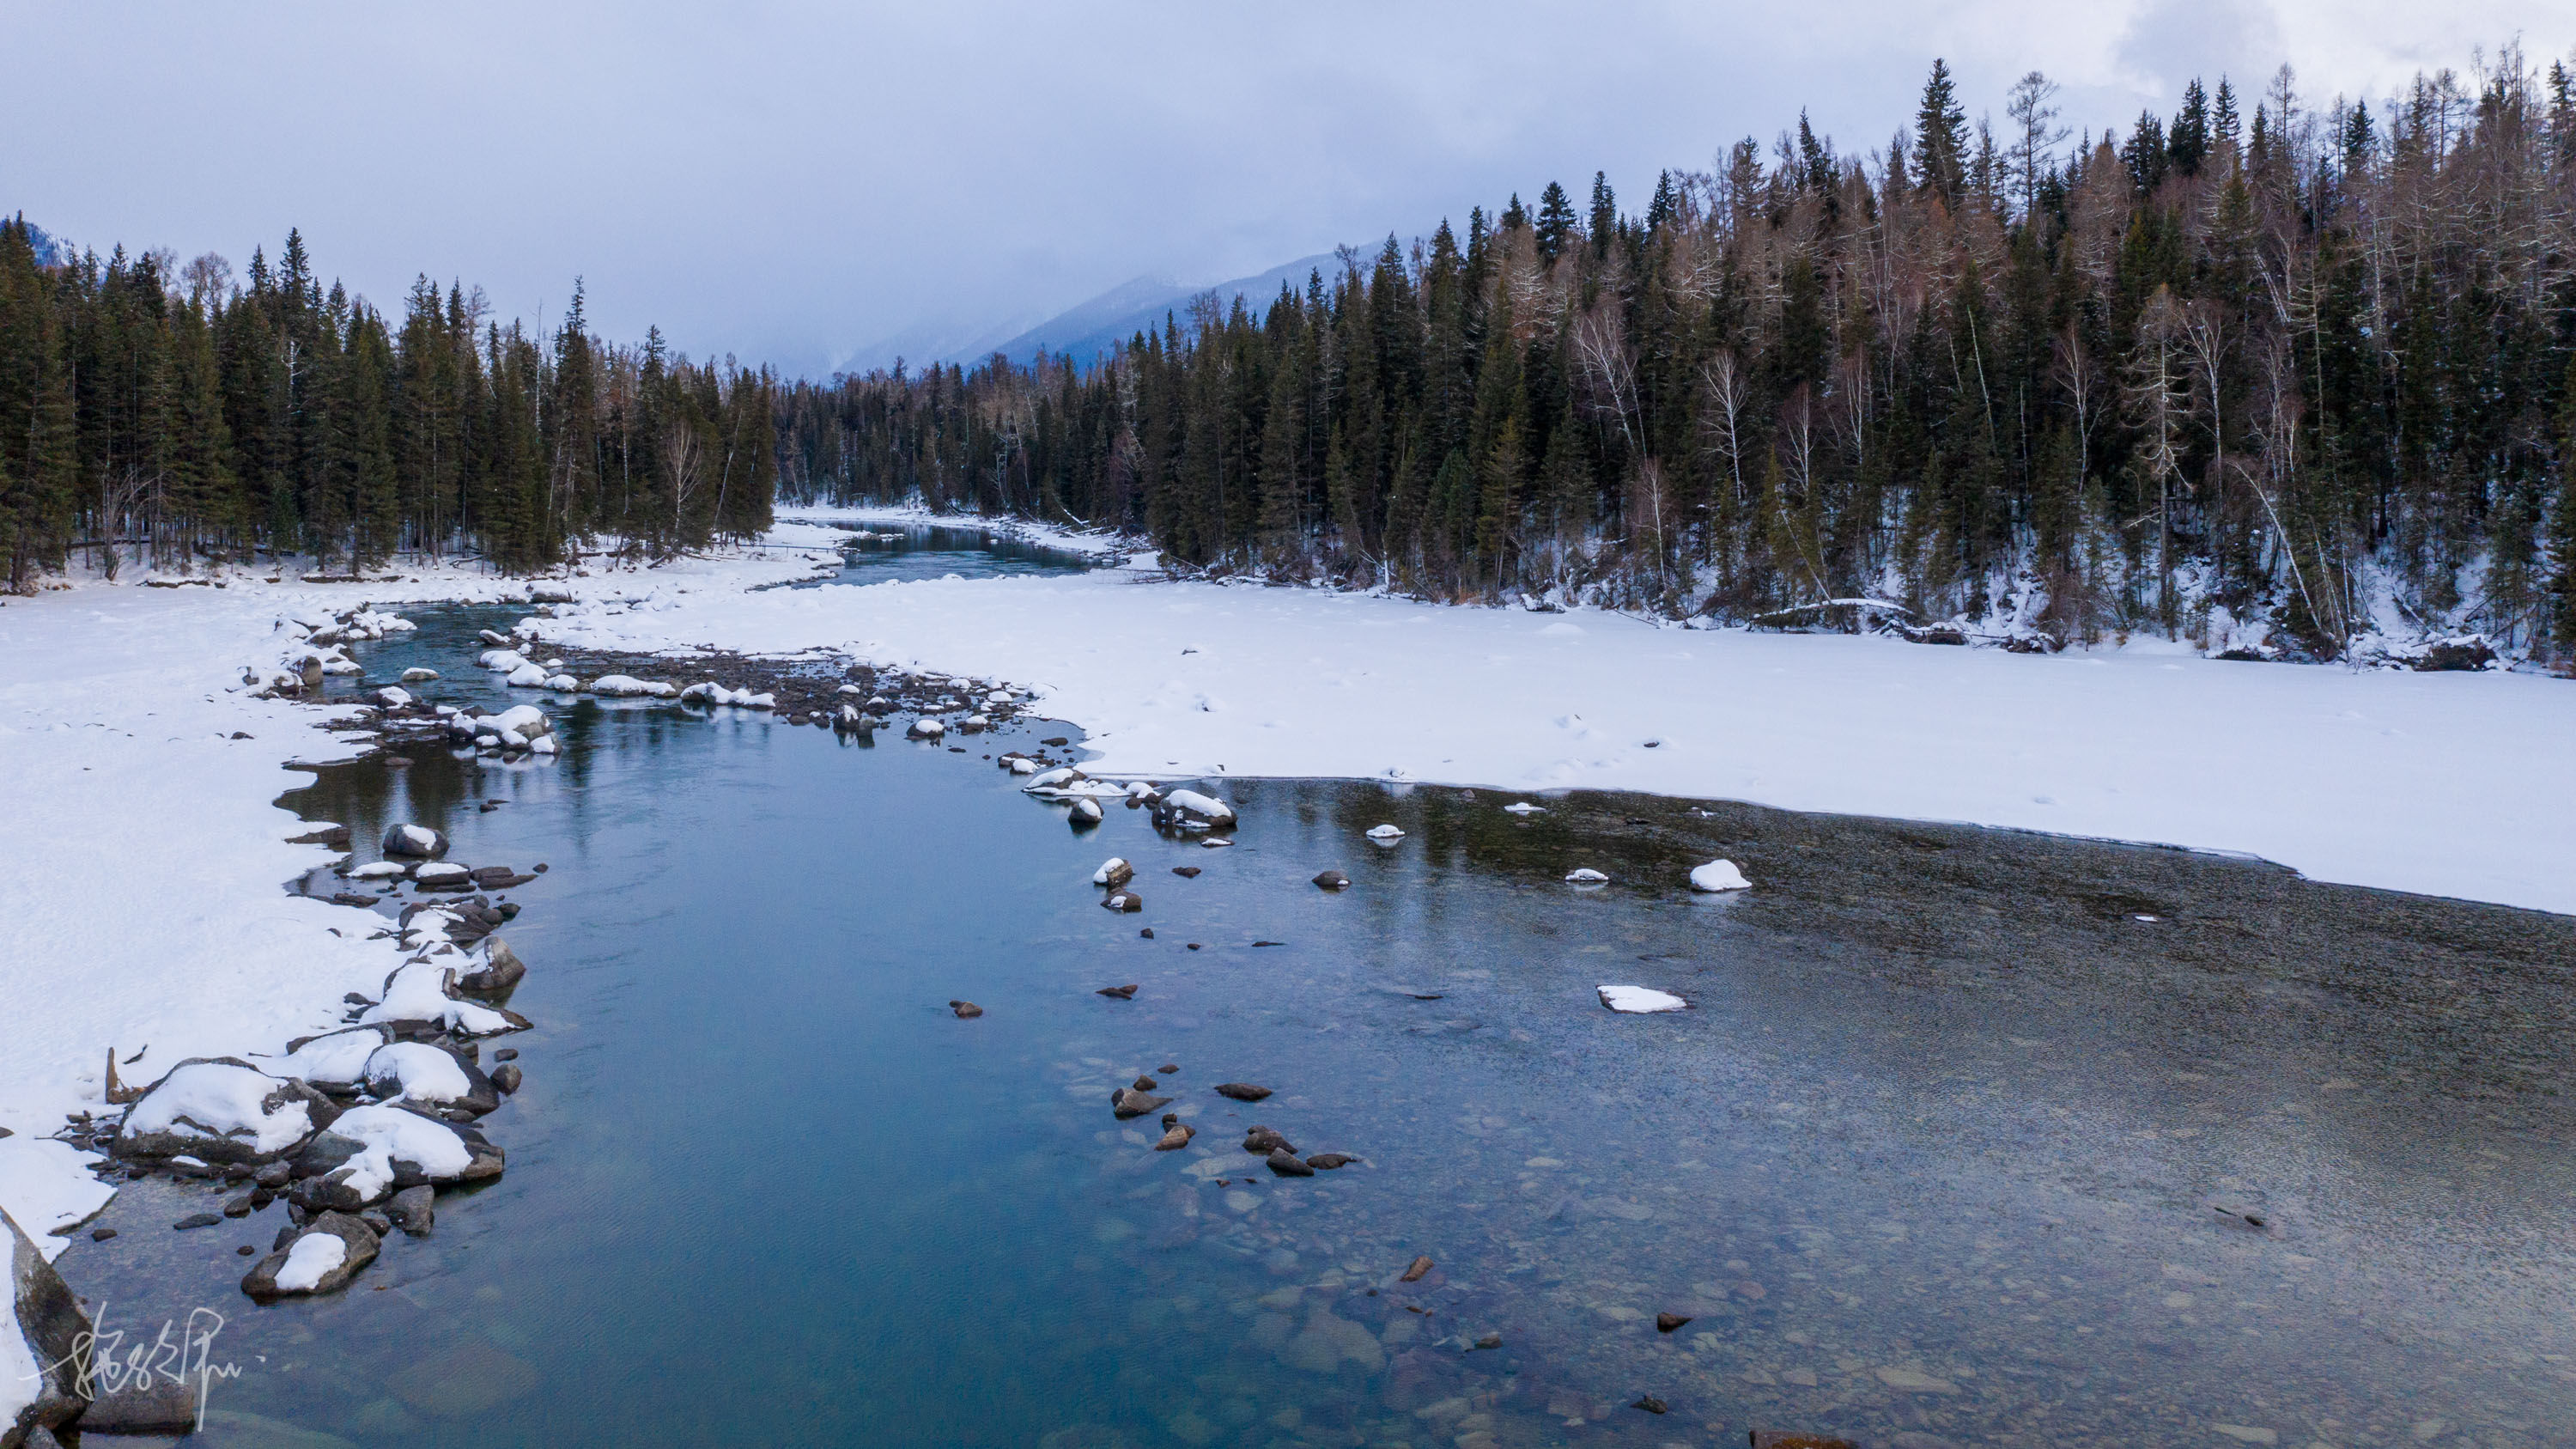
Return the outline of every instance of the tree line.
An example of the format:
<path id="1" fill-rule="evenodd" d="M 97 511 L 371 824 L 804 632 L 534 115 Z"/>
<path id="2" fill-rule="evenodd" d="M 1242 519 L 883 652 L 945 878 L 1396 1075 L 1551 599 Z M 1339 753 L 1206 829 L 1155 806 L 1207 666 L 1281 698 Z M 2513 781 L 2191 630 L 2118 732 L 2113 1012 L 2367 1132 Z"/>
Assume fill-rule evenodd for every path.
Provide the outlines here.
<path id="1" fill-rule="evenodd" d="M 641 345 L 609 346 L 587 329 L 580 290 L 550 337 L 493 320 L 482 291 L 416 279 L 396 320 L 314 272 L 300 235 L 290 232 L 275 266 L 256 250 L 239 285 L 226 259 L 209 253 L 181 266 L 170 252 L 75 254 L 21 218 L 0 222 L 0 584 L 19 592 L 77 560 L 112 576 L 129 562 L 168 572 L 307 555 L 327 574 L 380 567 L 400 554 L 477 558 L 510 572 L 552 568 L 598 541 L 636 558 L 659 558 L 765 530 L 775 489 L 777 381 L 771 373 L 673 355 L 655 330 Z"/>
<path id="2" fill-rule="evenodd" d="M 1768 148 L 1746 138 L 1705 172 L 1666 172 L 1638 215 L 1597 174 L 1584 204 L 1558 183 L 1406 247 L 1393 238 L 1255 309 L 1202 302 L 1088 370 L 1046 357 L 798 382 L 779 395 L 781 488 L 798 500 L 900 500 L 1140 530 L 1185 564 L 1489 601 L 1548 594 L 1676 615 L 1783 622 L 1857 612 L 1982 621 L 2044 647 L 2130 630 L 2208 638 L 2259 619 L 2291 653 L 2333 658 L 2374 628 L 2481 629 L 2506 646 L 2570 653 L 2576 629 L 2576 106 L 2566 66 L 2535 70 L 2511 49 L 2491 68 L 2421 75 L 2393 102 L 2312 104 L 2285 65 L 2259 96 L 2192 81 L 2175 111 L 2069 145 L 2052 82 L 2034 71 L 2010 90 L 2003 122 L 1969 121 L 1947 66 L 1935 63 L 1910 126 L 1865 154 L 1841 149 L 1803 115 Z"/>

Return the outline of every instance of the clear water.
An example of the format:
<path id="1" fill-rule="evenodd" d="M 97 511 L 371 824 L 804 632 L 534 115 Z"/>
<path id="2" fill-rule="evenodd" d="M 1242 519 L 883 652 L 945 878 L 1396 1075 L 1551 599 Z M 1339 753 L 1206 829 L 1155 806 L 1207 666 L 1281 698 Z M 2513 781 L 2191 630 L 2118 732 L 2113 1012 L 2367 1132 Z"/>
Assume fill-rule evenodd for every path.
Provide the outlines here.
<path id="1" fill-rule="evenodd" d="M 1092 565 L 1089 559 L 975 527 L 867 521 L 842 524 L 852 532 L 852 539 L 842 550 L 844 563 L 839 575 L 796 586 L 811 587 L 824 583 L 855 584 L 963 577 L 1081 572 Z"/>
<path id="2" fill-rule="evenodd" d="M 327 768 L 289 803 L 371 839 L 394 818 L 444 827 L 467 863 L 550 864 L 506 934 L 533 969 L 515 999 L 527 1087 L 484 1125 L 510 1156 L 500 1182 L 442 1199 L 432 1237 L 401 1238 L 340 1297 L 256 1309 L 233 1286 L 284 1211 L 175 1235 L 206 1189 L 139 1183 L 108 1214 L 124 1236 L 66 1253 L 64 1272 L 130 1330 L 208 1303 L 226 1314 L 211 1443 L 320 1445 L 1338 1445 L 1741 1444 L 1749 1427 L 1841 1432 L 1867 1445 L 2548 1444 L 2571 1442 L 2569 972 L 2576 932 L 2564 919 L 2309 885 L 2262 864 L 1989 832 L 1580 794 L 1524 819 L 1503 794 L 1342 783 L 1226 782 L 1244 820 L 1232 850 L 1164 840 L 1126 809 L 1084 835 L 982 758 L 1062 730 L 1037 723 L 943 747 L 849 740 L 751 715 L 591 702 L 561 712 L 558 761 L 507 767 L 434 753 Z M 472 633 L 508 613 L 452 608 L 367 656 L 378 678 L 427 660 L 452 701 L 486 690 Z M 1144 1071 L 1202 1133 L 1189 1151 L 1156 1154 L 1107 1098 Z M 1252 1121 L 1362 1164 L 1287 1182 L 1235 1149 Z M 1683 866 L 1724 852 L 1761 886 L 1731 901 L 1676 891 Z M 1678 990 L 1688 1013 L 1616 1018 L 1594 999 L 1604 981 Z M 1111 853 L 1135 861 L 1143 915 L 1104 912 L 1087 877 Z M 1230 1079 L 1277 1089 L 1254 1107 L 1209 1092 Z M 1582 863 L 1615 877 L 1589 892 L 1559 879 Z M 1360 835 L 1383 820 L 1410 832 L 1390 849 Z M 1356 881 L 1336 895 L 1308 883 L 1327 866 Z"/>

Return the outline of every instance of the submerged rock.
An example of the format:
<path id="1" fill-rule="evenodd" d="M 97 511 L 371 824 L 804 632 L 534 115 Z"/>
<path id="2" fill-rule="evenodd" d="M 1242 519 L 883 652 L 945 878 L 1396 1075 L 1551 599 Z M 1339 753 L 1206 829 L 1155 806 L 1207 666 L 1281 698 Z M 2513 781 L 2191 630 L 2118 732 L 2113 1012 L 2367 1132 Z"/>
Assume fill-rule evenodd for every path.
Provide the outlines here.
<path id="1" fill-rule="evenodd" d="M 947 1002 L 954 1015 L 960 1019 L 969 1019 L 979 1017 L 984 1014 L 984 1009 L 978 1005 L 969 1001 L 953 999 Z"/>
<path id="2" fill-rule="evenodd" d="M 1693 1321 L 1692 1316 L 1660 1311 L 1656 1316 L 1655 1321 L 1658 1332 L 1668 1334 Z"/>
<path id="3" fill-rule="evenodd" d="M 1248 1129 L 1242 1148 L 1248 1154 L 1265 1157 L 1275 1152 L 1296 1153 L 1295 1145 L 1273 1129 L 1257 1123 Z"/>
<path id="4" fill-rule="evenodd" d="M 1132 1000 L 1139 988 L 1138 984 L 1130 984 L 1106 987 L 1098 989 L 1096 994 L 1121 1000 Z"/>
<path id="5" fill-rule="evenodd" d="M 1307 1156 L 1304 1160 L 1309 1167 L 1328 1171 L 1337 1169 L 1360 1160 L 1353 1155 L 1336 1152 L 1328 1152 Z"/>
<path id="6" fill-rule="evenodd" d="M 403 1189 L 395 1194 L 387 1205 L 387 1215 L 392 1223 L 411 1236 L 425 1236 L 434 1226 L 434 1187 L 424 1184 Z"/>
<path id="7" fill-rule="evenodd" d="M 1266 1159 L 1266 1165 L 1274 1174 L 1285 1177 L 1312 1177 L 1316 1170 L 1291 1152 L 1283 1149 L 1271 1152 Z"/>
<path id="8" fill-rule="evenodd" d="M 1435 1265 L 1431 1257 L 1425 1255 L 1416 1257 L 1400 1277 L 1399 1282 L 1410 1283 L 1419 1281 L 1432 1271 Z"/>
<path id="9" fill-rule="evenodd" d="M 1272 1095 L 1272 1089 L 1242 1082 L 1219 1083 L 1212 1089 L 1220 1095 L 1235 1100 L 1257 1103 Z"/>

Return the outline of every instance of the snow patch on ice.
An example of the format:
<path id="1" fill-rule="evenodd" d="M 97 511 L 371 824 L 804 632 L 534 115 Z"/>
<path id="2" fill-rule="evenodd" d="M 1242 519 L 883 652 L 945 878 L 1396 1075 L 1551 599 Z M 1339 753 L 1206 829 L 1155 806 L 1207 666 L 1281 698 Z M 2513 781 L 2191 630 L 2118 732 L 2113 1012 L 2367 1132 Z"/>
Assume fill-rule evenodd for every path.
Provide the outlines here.
<path id="1" fill-rule="evenodd" d="M 1689 1003 L 1679 996 L 1642 986 L 1603 984 L 1596 988 L 1602 1004 L 1614 1013 L 1629 1014 L 1646 1014 L 1681 1011 L 1688 1008 Z"/>

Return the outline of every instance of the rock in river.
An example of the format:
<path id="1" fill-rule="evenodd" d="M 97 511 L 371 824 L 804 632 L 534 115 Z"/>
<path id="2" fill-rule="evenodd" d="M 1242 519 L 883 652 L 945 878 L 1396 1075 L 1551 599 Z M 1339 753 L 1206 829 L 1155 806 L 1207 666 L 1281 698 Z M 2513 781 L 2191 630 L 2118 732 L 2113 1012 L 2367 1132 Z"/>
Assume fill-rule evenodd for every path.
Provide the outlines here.
<path id="1" fill-rule="evenodd" d="M 984 1009 L 978 1005 L 969 1001 L 953 999 L 947 1002 L 954 1015 L 960 1019 L 969 1019 L 979 1017 L 984 1014 Z"/>
<path id="2" fill-rule="evenodd" d="M 1110 893 L 1102 902 L 1104 907 L 1114 911 L 1130 913 L 1142 911 L 1142 897 L 1127 890 L 1118 890 Z"/>
<path id="3" fill-rule="evenodd" d="M 427 827 L 399 823 L 388 827 L 381 843 L 381 853 L 387 857 L 430 859 L 442 856 L 448 847 L 447 837 L 441 832 Z"/>
<path id="4" fill-rule="evenodd" d="M 1228 1082 L 1215 1085 L 1214 1090 L 1220 1095 L 1232 1099 L 1247 1102 L 1259 1102 L 1272 1095 L 1272 1089 L 1241 1082 Z"/>
<path id="5" fill-rule="evenodd" d="M 1325 870 L 1314 877 L 1312 883 L 1320 888 L 1328 890 L 1338 890 L 1347 888 L 1351 883 L 1350 878 L 1344 873 L 1338 870 Z"/>
<path id="6" fill-rule="evenodd" d="M 1270 1153 L 1265 1163 L 1274 1174 L 1285 1177 L 1312 1177 L 1316 1170 L 1287 1150 L 1279 1150 Z"/>
<path id="7" fill-rule="evenodd" d="M 1114 889 L 1128 883 L 1133 877 L 1134 871 L 1130 863 L 1123 858 L 1112 856 L 1095 871 L 1091 879 L 1093 884 Z"/>
<path id="8" fill-rule="evenodd" d="M 243 1292 L 262 1303 L 287 1295 L 325 1293 L 346 1285 L 379 1252 L 379 1236 L 357 1217 L 337 1211 L 324 1211 L 282 1248 L 262 1260 L 242 1281 Z"/>
<path id="9" fill-rule="evenodd" d="M 1132 1000 L 1139 988 L 1138 984 L 1130 984 L 1106 987 L 1098 989 L 1096 994 L 1121 1000 Z"/>
<path id="10" fill-rule="evenodd" d="M 1151 1113 L 1169 1104 L 1172 1099 L 1130 1087 L 1120 1087 L 1113 1092 L 1112 1102 L 1115 1115 L 1122 1120 Z"/>

